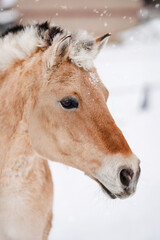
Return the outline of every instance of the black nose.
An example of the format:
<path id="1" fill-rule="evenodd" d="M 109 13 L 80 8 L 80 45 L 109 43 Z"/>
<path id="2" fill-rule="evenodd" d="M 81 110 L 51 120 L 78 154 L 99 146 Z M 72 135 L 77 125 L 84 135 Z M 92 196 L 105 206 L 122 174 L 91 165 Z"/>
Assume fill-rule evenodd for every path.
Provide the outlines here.
<path id="1" fill-rule="evenodd" d="M 133 175 L 133 171 L 130 169 L 123 169 L 120 173 L 120 179 L 122 184 L 126 187 L 128 187 L 132 179 Z"/>

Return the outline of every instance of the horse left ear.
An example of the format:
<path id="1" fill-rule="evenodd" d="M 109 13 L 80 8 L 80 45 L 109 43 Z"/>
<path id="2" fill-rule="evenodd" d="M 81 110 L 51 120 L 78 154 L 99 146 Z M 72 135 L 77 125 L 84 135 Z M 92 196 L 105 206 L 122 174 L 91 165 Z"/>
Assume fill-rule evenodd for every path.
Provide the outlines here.
<path id="1" fill-rule="evenodd" d="M 69 35 L 67 36 L 63 39 L 61 40 L 57 47 L 56 52 L 56 56 L 59 57 L 64 58 L 68 55 L 69 51 L 69 49 L 71 41 L 71 36 Z"/>
<path id="2" fill-rule="evenodd" d="M 110 36 L 111 36 L 111 33 L 108 33 L 104 35 L 103 36 L 96 39 L 96 42 L 98 49 L 99 52 L 103 47 L 103 46 L 107 44 L 108 41 Z"/>
<path id="3" fill-rule="evenodd" d="M 71 43 L 71 36 L 69 35 L 61 39 L 57 42 L 48 48 L 45 52 L 43 58 L 44 63 L 45 61 L 45 65 L 47 69 L 51 69 L 52 67 L 57 65 L 63 60 L 67 58 L 69 54 L 69 51 Z"/>

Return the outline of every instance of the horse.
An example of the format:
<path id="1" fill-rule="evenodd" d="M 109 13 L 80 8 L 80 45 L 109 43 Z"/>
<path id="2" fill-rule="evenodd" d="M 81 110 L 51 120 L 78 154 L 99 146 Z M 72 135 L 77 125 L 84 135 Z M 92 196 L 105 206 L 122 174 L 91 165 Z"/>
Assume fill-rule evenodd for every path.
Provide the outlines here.
<path id="1" fill-rule="evenodd" d="M 108 98 L 109 92 L 100 79 L 94 66 L 93 61 L 108 40 L 110 34 L 95 38 L 84 31 L 70 32 L 60 27 L 55 26 L 48 22 L 23 26 L 18 25 L 6 31 L 0 38 L 0 127 L 1 131 L 0 138 L 0 240 L 47 240 L 52 223 L 53 182 L 47 160 L 59 162 L 80 170 L 97 182 L 103 191 L 112 199 L 118 198 L 122 199 L 134 194 L 140 174 L 140 161 L 132 151 L 121 131 L 117 126 L 109 111 L 106 103 Z"/>

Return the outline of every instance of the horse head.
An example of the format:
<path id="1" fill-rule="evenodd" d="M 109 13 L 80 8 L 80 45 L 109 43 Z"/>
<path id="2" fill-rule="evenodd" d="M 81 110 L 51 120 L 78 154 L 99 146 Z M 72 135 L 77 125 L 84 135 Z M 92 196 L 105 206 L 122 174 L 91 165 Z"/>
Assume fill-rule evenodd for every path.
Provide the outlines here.
<path id="1" fill-rule="evenodd" d="M 29 132 L 33 148 L 41 157 L 66 164 L 81 170 L 100 184 L 103 189 L 112 198 L 124 198 L 132 195 L 135 191 L 140 172 L 139 159 L 134 155 L 129 146 L 120 129 L 118 128 L 107 107 L 108 91 L 101 81 L 93 64 L 93 60 L 107 41 L 110 34 L 107 34 L 99 38 L 94 39 L 87 34 L 78 33 L 72 34 L 61 34 L 56 37 L 51 45 L 41 54 L 42 68 L 42 74 L 39 80 L 41 83 L 34 106 L 31 111 L 29 121 Z"/>

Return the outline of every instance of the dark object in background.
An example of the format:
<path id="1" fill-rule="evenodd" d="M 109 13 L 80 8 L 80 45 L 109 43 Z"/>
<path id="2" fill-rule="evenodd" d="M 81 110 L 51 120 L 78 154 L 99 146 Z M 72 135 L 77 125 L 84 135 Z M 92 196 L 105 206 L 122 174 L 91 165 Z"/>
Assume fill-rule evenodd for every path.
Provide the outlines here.
<path id="1" fill-rule="evenodd" d="M 19 17 L 19 13 L 17 9 L 15 8 L 17 3 L 17 0 L 0 0 L 0 34 L 1 34 L 9 28 L 15 25 L 16 24 Z"/>
<path id="2" fill-rule="evenodd" d="M 149 85 L 145 85 L 143 89 L 143 100 L 141 105 L 141 109 L 146 110 L 149 108 L 149 102 L 151 87 Z"/>
<path id="3" fill-rule="evenodd" d="M 160 4 L 160 0 L 143 0 L 143 1 L 146 7 L 147 6 L 153 6 L 154 7 L 158 4 Z"/>
<path id="4" fill-rule="evenodd" d="M 144 7 L 140 10 L 139 17 L 142 22 L 150 21 L 151 20 L 156 18 L 160 18 L 160 0 L 142 0 L 144 5 Z"/>

